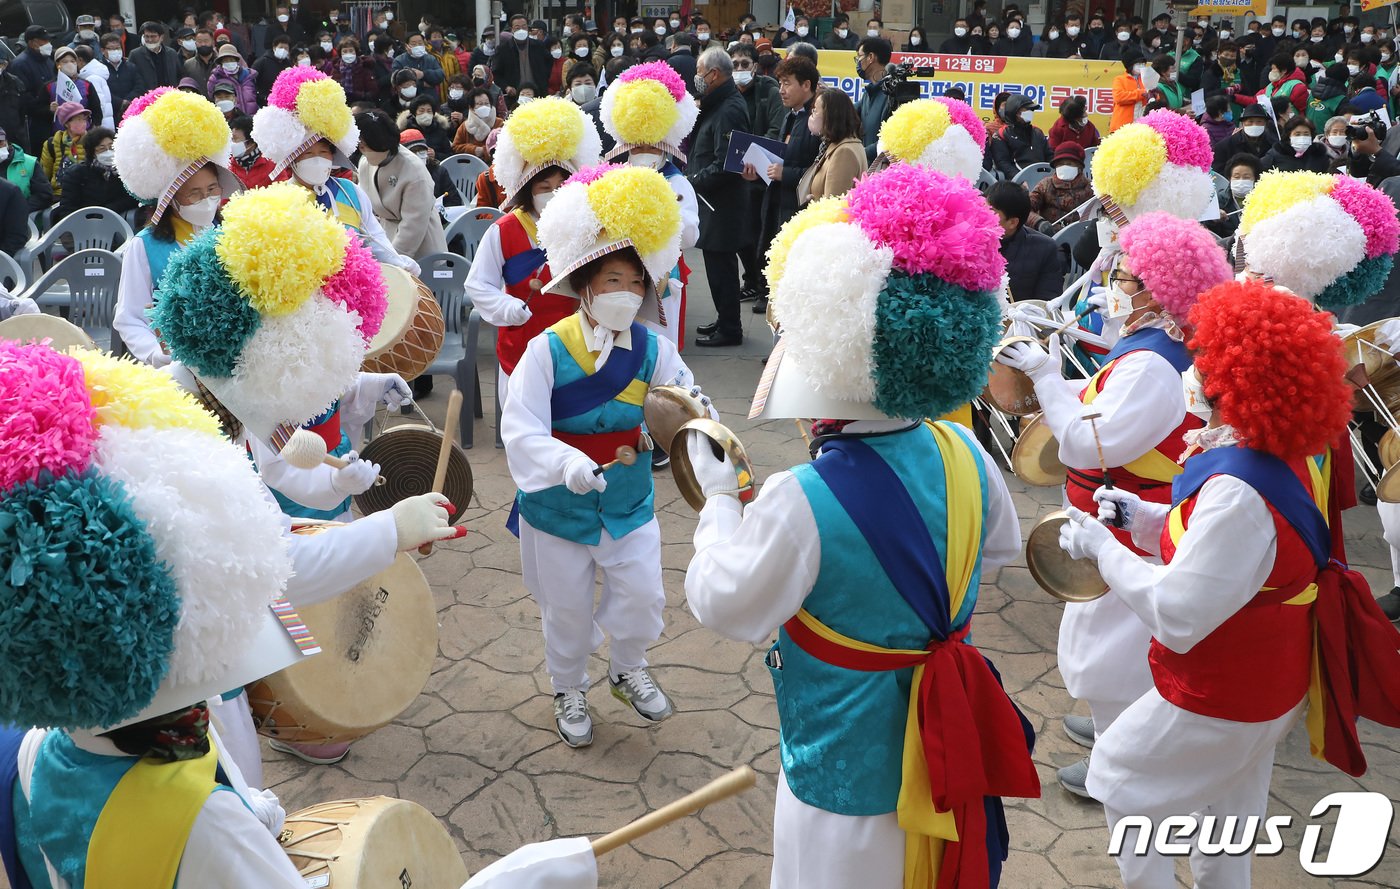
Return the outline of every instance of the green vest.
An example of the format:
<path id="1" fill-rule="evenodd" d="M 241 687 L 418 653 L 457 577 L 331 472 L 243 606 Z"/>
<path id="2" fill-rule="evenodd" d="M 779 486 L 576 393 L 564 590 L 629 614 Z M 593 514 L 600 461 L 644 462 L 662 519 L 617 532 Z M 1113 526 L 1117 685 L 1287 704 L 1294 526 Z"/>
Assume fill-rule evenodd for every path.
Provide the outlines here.
<path id="1" fill-rule="evenodd" d="M 1339 95 L 1329 99 L 1321 100 L 1310 96 L 1308 104 L 1307 117 L 1313 124 L 1319 134 L 1324 132 L 1327 121 L 1337 114 L 1337 110 L 1342 102 L 1346 99 L 1346 95 Z"/>
<path id="2" fill-rule="evenodd" d="M 31 182 L 37 163 L 36 159 L 29 156 L 12 144 L 11 149 L 11 157 L 6 170 L 6 178 L 10 183 L 19 187 L 27 199 L 31 193 Z"/>

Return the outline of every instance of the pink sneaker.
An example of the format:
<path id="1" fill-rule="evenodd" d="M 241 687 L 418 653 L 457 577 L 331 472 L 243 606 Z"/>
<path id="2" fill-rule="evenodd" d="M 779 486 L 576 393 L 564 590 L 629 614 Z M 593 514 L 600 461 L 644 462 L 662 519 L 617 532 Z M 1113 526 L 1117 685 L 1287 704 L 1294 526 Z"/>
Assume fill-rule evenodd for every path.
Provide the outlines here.
<path id="1" fill-rule="evenodd" d="M 312 744 L 269 740 L 269 746 L 274 750 L 291 755 L 311 764 L 324 765 L 336 764 L 345 758 L 351 746 L 350 742 L 327 744 Z"/>

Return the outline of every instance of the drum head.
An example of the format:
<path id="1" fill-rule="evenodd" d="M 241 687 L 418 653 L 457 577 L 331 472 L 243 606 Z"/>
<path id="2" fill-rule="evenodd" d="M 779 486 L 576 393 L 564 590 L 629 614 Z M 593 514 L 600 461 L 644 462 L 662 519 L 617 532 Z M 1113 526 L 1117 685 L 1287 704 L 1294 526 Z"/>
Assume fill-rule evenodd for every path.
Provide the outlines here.
<path id="1" fill-rule="evenodd" d="M 691 396 L 688 389 L 677 386 L 655 386 L 650 388 L 644 400 L 643 413 L 648 432 L 656 444 L 669 454 L 673 450 L 674 438 L 682 425 L 691 420 L 709 417 L 708 412 L 698 398 Z"/>
<path id="2" fill-rule="evenodd" d="M 49 345 L 56 351 L 66 351 L 72 347 L 98 349 L 94 340 L 80 328 L 66 320 L 53 315 L 41 314 L 15 315 L 0 323 L 0 339 L 25 343 L 49 341 Z"/>
<path id="3" fill-rule="evenodd" d="M 429 493 L 432 489 L 442 438 L 441 434 L 426 426 L 410 424 L 393 427 L 374 438 L 360 450 L 360 457 L 378 464 L 386 484 L 373 486 L 354 497 L 355 505 L 365 514 L 378 512 L 407 497 Z M 473 477 L 466 455 L 454 441 L 451 450 L 443 493 L 454 507 L 449 518 L 450 523 L 456 523 L 468 508 L 473 491 Z"/>
<path id="4" fill-rule="evenodd" d="M 1109 590 L 1094 561 L 1089 559 L 1072 560 L 1059 545 L 1060 528 L 1069 520 L 1066 511 L 1058 510 L 1046 516 L 1037 523 L 1027 539 L 1026 556 L 1027 565 L 1033 578 L 1042 589 L 1064 602 L 1079 603 L 1092 601 L 1104 595 Z"/>
<path id="5" fill-rule="evenodd" d="M 1058 443 L 1044 421 L 1042 415 L 1038 414 L 1022 423 L 1020 433 L 1013 447 L 1011 455 L 1011 467 L 1014 474 L 1029 485 L 1052 487 L 1064 484 L 1067 477 L 1066 469 L 1058 457 Z"/>
<path id="6" fill-rule="evenodd" d="M 428 810 L 413 802 L 380 796 L 367 799 L 334 801 L 313 806 L 288 815 L 278 839 L 301 876 L 312 879 L 328 875 L 330 889 L 371 889 L 375 887 L 412 887 L 416 889 L 458 889 L 468 880 L 468 871 L 449 833 Z"/>
<path id="7" fill-rule="evenodd" d="M 1389 366 L 1394 365 L 1394 359 L 1379 348 L 1376 344 L 1376 337 L 1383 324 L 1393 319 L 1384 319 L 1365 326 L 1343 337 L 1343 341 L 1348 367 L 1352 367 L 1359 364 L 1364 366 L 1368 377 L 1374 378 L 1383 373 Z"/>
<path id="8" fill-rule="evenodd" d="M 379 330 L 369 344 L 365 360 L 376 358 L 390 350 L 394 344 L 401 340 L 410 327 L 417 309 L 418 293 L 415 279 L 400 268 L 380 263 L 380 267 L 387 286 L 385 315 Z"/>
<path id="9" fill-rule="evenodd" d="M 1387 429 L 1378 442 L 1378 451 L 1383 469 L 1388 469 L 1400 461 L 1400 438 L 1393 429 Z"/>
<path id="10" fill-rule="evenodd" d="M 1037 342 L 1030 336 L 1012 336 L 1004 339 L 995 347 L 989 378 L 982 396 L 1005 413 L 1017 416 L 1025 416 L 1038 412 L 1040 407 L 1031 378 L 1022 371 L 996 361 L 995 357 L 1007 346 L 1019 342 Z"/>

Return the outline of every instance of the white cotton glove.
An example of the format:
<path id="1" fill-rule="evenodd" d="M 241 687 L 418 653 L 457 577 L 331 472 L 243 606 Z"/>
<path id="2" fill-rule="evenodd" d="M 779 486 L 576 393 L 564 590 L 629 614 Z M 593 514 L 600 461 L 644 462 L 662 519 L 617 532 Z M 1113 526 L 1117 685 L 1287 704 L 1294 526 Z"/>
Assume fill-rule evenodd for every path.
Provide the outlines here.
<path id="1" fill-rule="evenodd" d="M 726 495 L 738 498 L 738 477 L 734 466 L 726 451 L 720 450 L 720 456 L 716 458 L 715 449 L 711 439 L 696 430 L 687 430 L 685 445 L 694 475 L 706 499 Z"/>
<path id="2" fill-rule="evenodd" d="M 1109 488 L 1100 486 L 1095 492 L 1092 499 L 1099 504 L 1097 518 L 1105 525 L 1132 531 L 1135 525 L 1135 520 L 1141 516 L 1143 500 L 1135 494 L 1119 488 Z M 1121 518 L 1121 523 L 1114 524 Z"/>
<path id="3" fill-rule="evenodd" d="M 335 469 L 332 474 L 331 484 L 334 491 L 344 496 L 353 496 L 364 492 L 375 484 L 380 474 L 379 465 L 366 460 L 359 460 L 356 452 L 352 451 L 343 457 L 350 462 L 344 467 Z"/>
<path id="4" fill-rule="evenodd" d="M 1085 300 L 1086 304 L 1094 308 L 1099 314 L 1101 321 L 1101 327 L 1100 338 L 1110 345 L 1114 344 L 1120 337 L 1123 324 L 1126 319 L 1122 317 L 1109 317 L 1107 309 L 1108 303 L 1108 290 L 1100 286 L 1094 286 Z"/>
<path id="5" fill-rule="evenodd" d="M 1400 344 L 1400 319 L 1389 319 L 1382 322 L 1376 332 L 1374 339 L 1377 346 L 1389 352 L 1395 352 Z"/>
<path id="6" fill-rule="evenodd" d="M 1059 360 L 1059 352 L 1058 337 L 1052 337 L 1050 352 L 1037 343 L 1021 342 L 1014 343 L 1001 350 L 996 359 L 1000 363 L 1021 370 L 1035 382 L 1058 374 Z"/>
<path id="7" fill-rule="evenodd" d="M 448 525 L 452 505 L 445 496 L 435 492 L 406 498 L 390 506 L 397 536 L 397 550 L 409 551 L 428 543 L 444 540 L 457 539 L 466 535 L 466 527 Z"/>
<path id="8" fill-rule="evenodd" d="M 1067 511 L 1070 519 L 1060 528 L 1059 545 L 1072 559 L 1090 559 L 1097 560 L 1103 547 L 1114 539 L 1111 532 L 1095 518 L 1071 506 Z"/>
<path id="9" fill-rule="evenodd" d="M 1039 329 L 1034 322 L 1035 320 L 1044 321 L 1049 317 L 1043 307 L 1037 304 L 1029 303 L 1011 303 L 1006 312 L 1006 316 L 1010 323 L 1007 332 L 1011 335 L 1034 336 Z"/>
<path id="10" fill-rule="evenodd" d="M 362 384 L 368 387 L 369 392 L 377 392 L 375 401 L 382 401 L 389 410 L 396 410 L 413 401 L 411 389 L 406 381 L 397 373 L 364 373 Z"/>
<path id="11" fill-rule="evenodd" d="M 580 495 L 593 491 L 601 492 L 605 490 L 607 482 L 603 474 L 593 474 L 598 465 L 585 455 L 580 454 L 569 461 L 564 470 L 564 485 L 573 493 Z"/>
<path id="12" fill-rule="evenodd" d="M 503 312 L 503 326 L 514 327 L 523 325 L 532 317 L 532 313 L 524 301 L 512 297 L 506 302 Z"/>
<path id="13" fill-rule="evenodd" d="M 258 820 L 266 826 L 272 836 L 276 837 L 283 829 L 286 813 L 275 793 L 269 789 L 257 790 L 249 787 L 246 801 L 252 812 Z"/>

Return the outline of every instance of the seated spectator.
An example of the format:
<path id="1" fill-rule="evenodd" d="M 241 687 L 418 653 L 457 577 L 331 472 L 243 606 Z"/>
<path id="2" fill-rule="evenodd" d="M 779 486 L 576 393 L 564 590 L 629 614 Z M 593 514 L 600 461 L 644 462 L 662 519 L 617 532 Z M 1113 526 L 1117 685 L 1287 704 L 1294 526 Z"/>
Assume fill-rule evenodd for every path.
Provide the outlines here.
<path id="1" fill-rule="evenodd" d="M 445 158 L 453 154 L 452 143 L 453 134 L 449 127 L 446 117 L 438 113 L 435 99 L 429 94 L 419 94 L 412 101 L 409 107 L 397 116 L 396 123 L 400 131 L 415 129 L 419 131 L 420 137 L 433 151 L 436 157 Z"/>
<path id="2" fill-rule="evenodd" d="M 1222 94 L 1215 94 L 1207 97 L 1205 101 L 1205 110 L 1196 121 L 1206 130 L 1212 144 L 1228 137 L 1234 130 L 1234 125 L 1228 118 L 1230 103 L 1227 97 Z"/>
<path id="3" fill-rule="evenodd" d="M 44 141 L 40 161 L 56 198 L 61 197 L 62 189 L 62 175 L 68 168 L 82 163 L 86 159 L 82 141 L 90 125 L 91 113 L 79 103 L 66 103 L 58 107 L 56 116 L 61 129 Z"/>
<path id="4" fill-rule="evenodd" d="M 444 206 L 461 206 L 460 195 L 447 172 L 442 166 L 434 151 L 423 139 L 421 133 L 414 129 L 409 129 L 402 132 L 399 137 L 401 148 L 410 152 L 422 162 L 433 180 L 434 196 L 443 198 Z"/>
<path id="5" fill-rule="evenodd" d="M 408 112 L 421 91 L 411 71 L 401 70 L 393 73 L 391 91 L 381 101 L 381 109 L 396 119 L 403 113 Z"/>
<path id="6" fill-rule="evenodd" d="M 183 92 L 193 93 L 197 95 L 204 95 L 204 88 L 192 77 L 182 77 L 178 84 L 177 89 Z"/>
<path id="7" fill-rule="evenodd" d="M 327 67 L 326 73 L 343 87 L 349 103 L 362 102 L 378 103 L 380 97 L 380 91 L 376 78 L 374 62 L 362 53 L 358 40 L 352 36 L 345 36 L 339 39 L 337 55 Z"/>
<path id="8" fill-rule="evenodd" d="M 487 147 L 487 141 L 493 131 L 501 127 L 503 123 L 497 115 L 496 110 L 486 89 L 476 88 L 469 92 L 467 98 L 468 106 L 467 111 L 453 139 L 453 151 L 459 154 L 471 154 L 490 163 L 494 153 Z"/>
<path id="9" fill-rule="evenodd" d="M 924 26 L 918 25 L 911 29 L 907 40 L 902 47 L 902 52 L 927 53 L 932 51 Z"/>
<path id="10" fill-rule="evenodd" d="M 240 115 L 229 120 L 231 135 L 231 170 L 247 189 L 255 188 L 270 184 L 274 163 L 262 155 L 256 143 L 252 138 L 252 116 Z"/>
<path id="11" fill-rule="evenodd" d="M 1093 197 L 1092 185 L 1084 173 L 1085 151 L 1077 142 L 1065 141 L 1057 148 L 1052 160 L 1054 174 L 1039 181 L 1029 194 L 1031 213 L 1027 222 L 1030 227 L 1049 234 L 1080 218 L 1076 210 Z"/>
<path id="12" fill-rule="evenodd" d="M 1245 108 L 1240 121 L 1240 127 L 1228 137 L 1213 146 L 1214 159 L 1213 169 L 1223 174 L 1225 162 L 1237 154 L 1246 153 L 1262 159 L 1278 140 L 1272 129 L 1267 112 L 1255 103 Z"/>
<path id="13" fill-rule="evenodd" d="M 207 94 L 211 99 L 215 98 L 216 90 L 221 86 L 226 87 L 225 91 L 233 96 L 234 109 L 220 108 L 227 114 L 231 111 L 241 114 L 251 115 L 259 109 L 256 93 L 256 77 L 244 64 L 242 58 L 232 43 L 226 43 L 218 49 L 214 66 L 207 82 Z"/>
<path id="14" fill-rule="evenodd" d="M 1350 120 L 1342 115 L 1327 119 L 1323 128 L 1321 141 L 1327 149 L 1335 168 L 1338 164 L 1344 164 L 1347 156 L 1347 144 L 1346 129 Z"/>
<path id="15" fill-rule="evenodd" d="M 1046 135 L 1031 123 L 1035 111 L 1041 107 L 1032 99 L 1019 93 L 1008 98 L 1001 111 L 1001 118 L 1005 125 L 989 144 L 988 149 L 994 168 L 1007 180 L 1011 180 L 1021 169 L 1036 163 L 1050 162 L 1052 155 Z"/>
<path id="16" fill-rule="evenodd" d="M 596 72 L 588 65 L 581 64 L 573 67 L 570 73 L 570 78 L 562 94 L 566 98 L 580 107 L 588 104 L 598 97 L 597 81 Z"/>
<path id="17" fill-rule="evenodd" d="M 855 50 L 858 44 L 858 38 L 851 32 L 849 16 L 843 12 L 835 17 L 833 29 L 822 42 L 822 48 L 829 50 Z"/>
<path id="18" fill-rule="evenodd" d="M 1012 301 L 1031 299 L 1048 300 L 1060 296 L 1064 281 L 1064 261 L 1052 238 L 1026 226 L 1031 210 L 1029 194 L 1021 185 L 1009 182 L 998 182 L 986 191 L 986 200 L 996 213 L 1004 231 L 1001 241 L 1001 252 L 1005 259 Z"/>
<path id="19" fill-rule="evenodd" d="M 0 251 L 12 256 L 20 251 L 29 240 L 28 215 L 28 203 L 19 188 L 7 181 L 0 179 Z M 6 317 L 14 312 L 15 306 L 8 305 Z"/>
<path id="20" fill-rule="evenodd" d="M 1316 131 L 1312 121 L 1299 114 L 1283 125 L 1283 139 L 1272 147 L 1262 160 L 1264 171 L 1280 170 L 1288 172 L 1303 171 L 1327 173 L 1331 165 L 1331 158 L 1325 145 L 1316 141 Z"/>
<path id="21" fill-rule="evenodd" d="M 940 54 L 967 55 L 973 53 L 973 42 L 968 23 L 965 19 L 959 18 L 953 23 L 952 35 L 943 41 L 938 50 Z"/>
<path id="22" fill-rule="evenodd" d="M 1205 227 L 1221 238 L 1232 236 L 1239 227 L 1242 205 L 1255 186 L 1263 170 L 1260 159 L 1248 154 L 1241 153 L 1227 160 L 1225 174 L 1229 182 L 1228 192 L 1222 196 L 1219 219 L 1204 222 Z"/>
<path id="23" fill-rule="evenodd" d="M 39 158 L 28 155 L 18 143 L 9 141 L 5 130 L 0 129 L 0 180 L 7 181 L 20 189 L 28 204 L 31 213 L 48 209 L 54 202 L 51 184 L 39 164 Z"/>
<path id="24" fill-rule="evenodd" d="M 58 210 L 51 221 L 57 222 L 81 208 L 101 206 L 120 214 L 137 208 L 137 201 L 123 185 L 115 169 L 115 153 L 113 149 L 114 131 L 99 127 L 88 131 L 83 138 L 84 162 L 69 167 L 62 175 L 62 190 Z"/>
<path id="25" fill-rule="evenodd" d="M 1063 143 L 1072 142 L 1086 150 L 1099 144 L 1101 137 L 1095 125 L 1088 117 L 1087 100 L 1082 96 L 1072 96 L 1061 105 L 1059 117 L 1051 127 L 1047 139 L 1049 145 L 1052 151 L 1057 151 Z"/>

